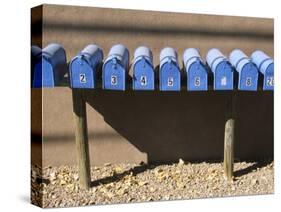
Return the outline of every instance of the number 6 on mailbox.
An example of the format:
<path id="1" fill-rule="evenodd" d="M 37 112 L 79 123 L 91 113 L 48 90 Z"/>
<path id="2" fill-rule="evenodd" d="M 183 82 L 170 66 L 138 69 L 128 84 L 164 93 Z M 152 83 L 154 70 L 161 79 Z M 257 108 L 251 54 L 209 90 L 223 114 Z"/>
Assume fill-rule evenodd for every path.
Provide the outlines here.
<path id="1" fill-rule="evenodd" d="M 194 48 L 189 48 L 184 51 L 183 58 L 183 62 L 187 75 L 187 89 L 193 91 L 198 91 L 207 90 L 208 88 L 208 74 L 204 64 L 202 60 L 198 50 Z"/>

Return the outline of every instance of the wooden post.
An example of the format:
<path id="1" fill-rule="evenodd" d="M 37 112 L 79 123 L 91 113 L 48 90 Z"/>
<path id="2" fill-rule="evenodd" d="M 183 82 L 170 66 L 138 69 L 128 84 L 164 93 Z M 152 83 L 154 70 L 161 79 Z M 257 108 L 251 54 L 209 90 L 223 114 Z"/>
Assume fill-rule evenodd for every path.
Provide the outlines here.
<path id="1" fill-rule="evenodd" d="M 86 104 L 83 95 L 83 90 L 81 89 L 74 89 L 72 90 L 73 100 L 73 111 L 75 122 L 75 131 L 76 149 L 78 162 L 79 176 L 79 181 L 81 188 L 88 189 L 90 188 L 91 181 L 90 164 L 89 156 L 88 137 L 87 127 L 86 108 Z"/>
<path id="2" fill-rule="evenodd" d="M 232 181 L 233 179 L 234 159 L 234 142 L 235 136 L 234 138 L 235 130 L 235 119 L 234 119 L 236 99 L 236 94 L 234 90 L 234 94 L 231 94 L 230 98 L 228 99 L 226 111 L 226 122 L 225 126 L 224 143 L 224 173 L 225 177 L 228 181 Z"/>
<path id="3" fill-rule="evenodd" d="M 234 131 L 235 121 L 234 119 L 230 119 L 226 121 L 225 128 L 224 147 L 224 172 L 225 176 L 228 181 L 232 181 L 233 175 L 234 149 L 233 150 L 234 144 Z"/>

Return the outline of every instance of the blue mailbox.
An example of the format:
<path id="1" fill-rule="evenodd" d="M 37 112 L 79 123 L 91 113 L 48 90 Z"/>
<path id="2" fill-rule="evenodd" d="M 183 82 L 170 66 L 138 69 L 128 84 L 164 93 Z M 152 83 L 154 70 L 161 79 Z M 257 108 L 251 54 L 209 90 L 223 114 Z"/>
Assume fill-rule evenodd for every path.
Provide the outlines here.
<path id="1" fill-rule="evenodd" d="M 54 43 L 47 45 L 42 51 L 41 56 L 41 57 L 35 65 L 34 67 L 34 71 L 33 82 L 32 87 L 38 88 L 45 87 L 53 87 L 57 85 L 63 77 L 66 71 L 66 56 L 65 51 L 61 45 Z"/>
<path id="2" fill-rule="evenodd" d="M 93 44 L 89 44 L 91 45 L 86 46 L 77 56 L 73 58 L 69 65 L 69 69 L 71 86 L 73 88 L 95 88 L 98 69 L 99 67 L 102 63 L 103 57 L 103 53 L 99 46 Z"/>
<path id="3" fill-rule="evenodd" d="M 180 69 L 178 63 L 177 53 L 175 49 L 168 47 L 165 48 L 160 51 L 160 65 L 159 70 L 160 90 L 163 91 L 180 91 L 181 87 L 181 76 Z"/>
<path id="4" fill-rule="evenodd" d="M 255 63 L 263 77 L 263 90 L 273 90 L 274 88 L 274 62 L 272 58 L 271 58 L 262 51 L 258 50 L 254 52 L 253 52 L 251 56 L 253 63 Z"/>
<path id="5" fill-rule="evenodd" d="M 104 63 L 102 70 L 102 79 L 103 89 L 114 90 L 125 90 L 127 74 L 129 63 L 129 52 L 127 48 L 123 45 L 119 44 L 113 46 L 110 50 L 107 58 Z"/>
<path id="6" fill-rule="evenodd" d="M 189 48 L 184 51 L 183 58 L 183 62 L 187 75 L 187 89 L 193 91 L 198 91 L 207 90 L 208 88 L 208 74 L 206 68 L 206 66 L 204 65 L 198 50 L 194 48 Z"/>
<path id="7" fill-rule="evenodd" d="M 42 49 L 40 47 L 36 46 L 32 46 L 31 49 L 31 61 L 34 66 L 41 58 L 42 53 Z"/>
<path id="8" fill-rule="evenodd" d="M 209 66 L 213 74 L 214 78 L 213 80 L 214 80 L 213 84 L 214 90 L 233 90 L 233 80 L 234 78 L 233 73 L 233 69 L 231 65 L 225 56 L 218 49 L 214 48 L 209 50 L 206 57 L 207 63 Z"/>
<path id="9" fill-rule="evenodd" d="M 241 90 L 255 91 L 257 90 L 258 82 L 258 70 L 256 66 L 246 54 L 239 49 L 235 49 L 230 53 L 229 58 L 230 62 L 235 69 L 237 70 L 238 74 L 238 89 Z"/>
<path id="10" fill-rule="evenodd" d="M 153 58 L 151 50 L 147 47 L 143 46 L 140 46 L 135 50 L 134 55 L 134 59 L 132 67 L 133 71 L 133 89 L 136 90 L 154 90 L 154 75 L 153 62 Z"/>
<path id="11" fill-rule="evenodd" d="M 33 87 L 34 77 L 35 67 L 37 63 L 39 63 L 42 57 L 42 49 L 40 47 L 36 46 L 32 46 L 31 49 L 31 87 Z"/>

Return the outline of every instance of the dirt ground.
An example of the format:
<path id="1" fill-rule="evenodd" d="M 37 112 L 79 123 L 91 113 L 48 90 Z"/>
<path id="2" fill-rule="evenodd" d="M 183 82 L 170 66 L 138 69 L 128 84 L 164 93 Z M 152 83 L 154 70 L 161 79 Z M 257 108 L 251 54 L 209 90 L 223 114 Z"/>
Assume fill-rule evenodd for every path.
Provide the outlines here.
<path id="1" fill-rule="evenodd" d="M 141 164 L 105 164 L 102 166 L 91 168 L 92 182 L 92 188 L 88 191 L 79 188 L 79 180 L 77 167 L 73 166 L 49 167 L 42 169 L 32 166 L 32 186 L 31 197 L 32 203 L 44 207 L 68 207 L 86 205 L 124 203 L 151 201 L 172 200 L 202 198 L 236 196 L 247 195 L 274 194 L 274 164 L 271 159 L 257 162 L 236 162 L 234 168 L 234 178 L 232 182 L 228 182 L 224 177 L 221 163 L 209 163 L 205 162 L 195 163 L 184 162 L 181 158 L 178 163 L 172 164 L 153 165 Z"/>

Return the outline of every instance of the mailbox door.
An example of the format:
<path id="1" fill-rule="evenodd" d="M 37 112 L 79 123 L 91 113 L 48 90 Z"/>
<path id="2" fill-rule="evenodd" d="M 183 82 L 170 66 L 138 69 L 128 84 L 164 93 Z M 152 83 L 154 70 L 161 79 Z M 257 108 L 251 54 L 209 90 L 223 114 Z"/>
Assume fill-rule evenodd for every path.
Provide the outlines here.
<path id="1" fill-rule="evenodd" d="M 191 65 L 190 66 L 188 71 L 187 82 L 187 86 L 188 90 L 198 91 L 203 90 L 207 90 L 208 88 L 207 72 L 204 66 L 200 63 L 195 62 Z"/>
<path id="2" fill-rule="evenodd" d="M 215 71 L 214 84 L 214 89 L 217 90 L 233 90 L 233 70 L 230 64 L 226 61 L 222 61 L 222 62 L 218 64 Z"/>
<path id="3" fill-rule="evenodd" d="M 109 60 L 105 65 L 103 69 L 103 89 L 114 90 L 125 90 L 125 77 L 126 79 L 125 71 L 124 67 L 119 63 L 118 62 L 113 63 L 112 60 Z"/>
<path id="4" fill-rule="evenodd" d="M 265 72 L 263 85 L 263 89 L 266 90 L 273 90 L 274 88 L 274 64 L 272 64 L 274 63 L 270 64 L 267 68 Z"/>
<path id="5" fill-rule="evenodd" d="M 89 64 L 83 59 L 78 58 L 73 61 L 72 62 L 70 67 L 71 69 L 71 84 L 72 88 L 94 88 L 95 86 L 95 76 L 94 74 L 95 72 Z"/>
<path id="6" fill-rule="evenodd" d="M 174 63 L 172 62 L 170 63 L 166 63 L 162 65 L 160 72 L 160 90 L 165 91 L 180 91 L 181 83 L 180 71 L 178 66 Z"/>
<path id="7" fill-rule="evenodd" d="M 154 90 L 154 72 L 153 68 L 145 59 L 141 59 L 134 65 L 133 76 L 133 89 L 136 90 Z"/>
<path id="8" fill-rule="evenodd" d="M 42 60 L 38 62 L 35 66 L 34 74 L 33 85 L 34 88 L 49 87 L 53 87 L 55 86 L 54 77 L 54 71 L 52 66 L 46 59 L 42 58 Z"/>
<path id="9" fill-rule="evenodd" d="M 244 65 L 239 76 L 238 89 L 241 90 L 255 91 L 257 90 L 258 80 L 258 71 L 256 67 L 251 63 L 246 63 L 248 64 Z"/>

